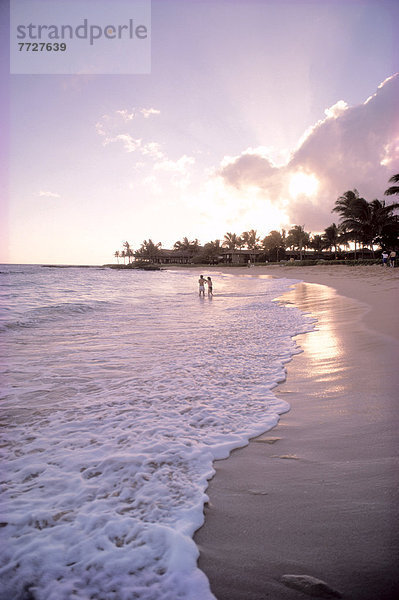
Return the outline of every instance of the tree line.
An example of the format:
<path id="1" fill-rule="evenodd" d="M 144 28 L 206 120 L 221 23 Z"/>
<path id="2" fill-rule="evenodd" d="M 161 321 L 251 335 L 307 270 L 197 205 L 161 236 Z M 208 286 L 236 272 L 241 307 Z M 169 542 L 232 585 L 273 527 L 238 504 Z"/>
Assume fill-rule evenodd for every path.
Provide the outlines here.
<path id="1" fill-rule="evenodd" d="M 332 212 L 339 216 L 338 225 L 334 222 L 321 233 L 313 235 L 305 230 L 304 226 L 295 225 L 288 231 L 272 231 L 262 239 L 254 229 L 238 234 L 230 232 L 226 233 L 223 240 L 208 241 L 202 248 L 197 239 L 190 241 L 187 237 L 175 242 L 173 249 L 176 253 L 184 253 L 192 262 L 212 262 L 225 250 L 232 252 L 243 249 L 257 253 L 262 250 L 272 260 L 278 261 L 284 256 L 287 249 L 297 251 L 302 259 L 304 250 L 311 249 L 318 253 L 328 249 L 336 255 L 343 247 L 348 251 L 350 243 L 354 244 L 355 257 L 359 249 L 369 248 L 374 256 L 375 246 L 384 249 L 396 249 L 398 245 L 399 227 L 398 215 L 394 213 L 399 207 L 399 203 L 386 204 L 385 200 L 376 199 L 370 202 L 360 196 L 358 190 L 354 189 L 346 192 L 336 200 Z M 130 264 L 133 258 L 153 262 L 159 257 L 162 247 L 161 242 L 155 243 L 150 239 L 144 241 L 135 252 L 127 241 L 123 243 L 123 250 L 114 252 L 117 259 L 122 258 Z M 387 196 L 399 195 L 399 173 L 391 177 L 389 182 L 393 184 L 383 193 Z"/>

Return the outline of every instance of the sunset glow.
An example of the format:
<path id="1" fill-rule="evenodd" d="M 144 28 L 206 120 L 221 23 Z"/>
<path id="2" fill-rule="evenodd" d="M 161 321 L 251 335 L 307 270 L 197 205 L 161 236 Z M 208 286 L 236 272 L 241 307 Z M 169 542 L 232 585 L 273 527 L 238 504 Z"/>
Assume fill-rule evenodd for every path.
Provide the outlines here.
<path id="1" fill-rule="evenodd" d="M 317 192 L 319 187 L 319 183 L 317 178 L 314 174 L 310 174 L 303 172 L 295 172 L 291 177 L 289 188 L 289 192 L 291 197 L 295 199 L 299 196 L 303 195 L 309 197 L 315 196 Z"/>
<path id="2" fill-rule="evenodd" d="M 0 221 L 0 262 L 105 264 L 111 261 L 125 239 L 136 249 L 148 238 L 168 249 L 185 236 L 203 243 L 224 237 L 225 233 L 256 229 L 262 238 L 274 229 L 305 223 L 308 231 L 320 232 L 331 224 L 333 201 L 347 190 L 356 188 L 365 199 L 382 198 L 389 179 L 399 168 L 397 145 L 397 99 L 399 92 L 395 46 L 399 3 L 387 0 L 369 4 L 359 20 L 359 2 L 327 0 L 320 2 L 223 1 L 151 0 L 151 73 L 144 75 L 31 75 L 5 76 L 3 111 L 10 133 L 9 164 L 1 162 L 10 194 Z M 368 34 L 370 27 L 381 44 L 371 45 Z M 4 22 L 9 23 L 4 3 L 0 3 Z M 107 3 L 97 3 L 100 13 Z"/>

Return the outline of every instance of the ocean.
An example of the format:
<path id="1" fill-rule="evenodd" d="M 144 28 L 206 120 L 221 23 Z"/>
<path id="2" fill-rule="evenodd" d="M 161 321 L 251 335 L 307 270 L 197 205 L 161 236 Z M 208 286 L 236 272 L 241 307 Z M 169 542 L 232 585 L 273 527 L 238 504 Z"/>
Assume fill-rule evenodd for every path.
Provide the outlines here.
<path id="1" fill-rule="evenodd" d="M 189 270 L 131 271 L 100 268 L 66 268 L 2 265 L 0 271 L 1 431 L 0 600 L 214 600 L 206 576 L 197 567 L 198 550 L 191 537 L 202 524 L 207 482 L 213 476 L 213 460 L 227 457 L 232 449 L 246 445 L 249 439 L 272 428 L 289 406 L 273 394 L 274 387 L 285 379 L 285 365 L 299 349 L 292 337 L 313 329 L 312 319 L 294 307 L 275 300 L 294 285 L 295 280 L 218 273 L 213 272 L 214 298 L 198 298 L 198 273 Z"/>

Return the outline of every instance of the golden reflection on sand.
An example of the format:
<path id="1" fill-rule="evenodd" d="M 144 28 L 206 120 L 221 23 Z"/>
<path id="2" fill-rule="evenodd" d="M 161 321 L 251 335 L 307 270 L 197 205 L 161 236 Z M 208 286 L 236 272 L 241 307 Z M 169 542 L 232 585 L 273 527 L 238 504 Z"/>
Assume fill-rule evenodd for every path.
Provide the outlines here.
<path id="1" fill-rule="evenodd" d="M 345 354 L 341 332 L 345 322 L 352 322 L 360 317 L 363 311 L 362 306 L 346 298 L 338 295 L 333 288 L 317 284 L 302 283 L 296 285 L 291 292 L 285 295 L 284 299 L 294 303 L 301 310 L 316 318 L 315 331 L 308 334 L 298 336 L 298 343 L 305 354 L 306 359 L 304 366 L 305 371 L 303 375 L 323 384 L 320 388 L 320 395 L 324 398 L 343 391 L 343 376 L 350 367 Z"/>

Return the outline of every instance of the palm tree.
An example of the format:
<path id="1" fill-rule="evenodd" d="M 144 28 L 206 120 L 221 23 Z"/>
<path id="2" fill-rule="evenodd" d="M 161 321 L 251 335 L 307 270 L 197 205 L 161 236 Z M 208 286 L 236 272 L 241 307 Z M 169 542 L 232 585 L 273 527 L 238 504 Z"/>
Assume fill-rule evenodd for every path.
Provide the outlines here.
<path id="1" fill-rule="evenodd" d="M 373 246 L 375 243 L 386 244 L 382 241 L 384 238 L 389 238 L 391 246 L 393 237 L 397 228 L 397 216 L 392 213 L 399 207 L 398 203 L 388 205 L 376 199 L 371 202 L 367 202 L 364 198 L 360 198 L 357 189 L 346 193 L 337 200 L 333 212 L 339 212 L 341 216 L 341 226 L 344 232 L 343 238 L 355 242 L 355 258 L 356 256 L 356 243 L 361 242 L 363 247 L 369 246 L 374 255 L 374 250 Z M 385 230 L 385 236 L 382 234 Z"/>
<path id="2" fill-rule="evenodd" d="M 335 223 L 326 228 L 323 235 L 321 239 L 331 251 L 334 246 L 334 251 L 335 259 L 337 256 L 337 248 L 339 244 L 340 238 L 339 229 Z"/>
<path id="3" fill-rule="evenodd" d="M 206 243 L 202 251 L 202 257 L 207 261 L 212 264 L 218 262 L 218 258 L 221 252 L 222 248 L 219 239 L 215 239 L 217 240 Z"/>
<path id="4" fill-rule="evenodd" d="M 150 238 L 147 242 L 145 239 L 140 248 L 136 253 L 136 257 L 147 260 L 151 262 L 155 262 L 160 253 L 161 245 L 162 247 L 161 241 L 155 244 Z"/>
<path id="5" fill-rule="evenodd" d="M 255 250 L 259 248 L 259 236 L 257 235 L 257 231 L 252 229 L 253 230 L 247 231 L 242 233 L 241 237 L 243 241 L 244 245 L 246 245 L 249 250 Z"/>
<path id="6" fill-rule="evenodd" d="M 231 261 L 234 262 L 234 255 L 236 250 L 244 245 L 244 243 L 242 239 L 234 233 L 229 232 L 225 234 L 224 239 L 222 243 L 222 247 L 228 249 L 231 255 L 230 258 Z"/>
<path id="7" fill-rule="evenodd" d="M 285 230 L 282 230 L 282 233 L 273 229 L 262 241 L 262 246 L 265 251 L 269 253 L 269 257 L 271 253 L 276 254 L 276 261 L 279 262 L 279 252 L 284 251 L 285 253 L 286 245 L 286 239 Z"/>
<path id="8" fill-rule="evenodd" d="M 386 206 L 385 201 L 380 201 L 376 199 L 370 203 L 371 219 L 371 224 L 372 244 L 378 244 L 382 247 L 396 247 L 399 230 L 398 216 L 392 213 L 399 208 L 399 203 L 394 203 Z"/>
<path id="9" fill-rule="evenodd" d="M 257 236 L 257 231 L 252 229 L 252 230 L 244 232 L 241 235 L 243 245 L 247 247 L 247 249 L 254 252 L 254 255 L 250 254 L 250 259 L 249 263 L 256 260 L 256 256 L 255 251 L 260 248 L 259 243 L 260 239 L 258 235 Z"/>
<path id="10" fill-rule="evenodd" d="M 243 236 L 238 236 L 237 239 L 237 247 L 238 249 L 242 249 L 245 245 L 245 243 L 242 237 Z"/>
<path id="11" fill-rule="evenodd" d="M 397 186 L 392 186 L 387 189 L 384 193 L 384 195 L 395 195 L 399 194 L 399 186 L 395 185 Z M 399 181 L 399 174 L 394 174 L 389 180 L 390 183 L 398 183 Z"/>
<path id="12" fill-rule="evenodd" d="M 120 254 L 120 257 L 122 257 L 124 261 L 124 266 L 125 264 L 126 253 L 123 249 Z"/>
<path id="13" fill-rule="evenodd" d="M 302 261 L 303 255 L 302 253 L 305 248 L 309 246 L 310 242 L 310 234 L 305 231 L 303 226 L 296 225 L 291 229 L 289 230 L 287 238 L 287 243 L 288 247 L 299 250 L 300 254 L 300 258 Z"/>
<path id="14" fill-rule="evenodd" d="M 199 243 L 198 239 L 191 241 L 186 237 L 184 237 L 183 240 L 175 242 L 174 246 L 174 250 L 188 253 L 191 257 L 198 252 L 199 248 Z"/>
<path id="15" fill-rule="evenodd" d="M 199 241 L 196 237 L 194 240 L 190 242 L 190 252 L 191 256 L 194 256 L 196 254 L 198 254 L 200 248 Z"/>
<path id="16" fill-rule="evenodd" d="M 128 257 L 128 263 L 129 265 L 131 261 L 131 257 L 134 255 L 129 243 L 130 242 L 125 241 L 123 244 L 123 247 L 126 248 L 125 255 L 126 256 Z"/>
<path id="17" fill-rule="evenodd" d="M 114 255 L 117 259 L 117 263 L 119 264 L 120 251 L 119 253 L 118 249 L 114 254 Z"/>
<path id="18" fill-rule="evenodd" d="M 310 239 L 309 246 L 311 248 L 316 252 L 320 253 L 324 249 L 325 245 L 323 241 L 322 235 L 316 234 Z"/>
<path id="19" fill-rule="evenodd" d="M 353 241 L 355 244 L 355 259 L 357 243 L 361 240 L 361 227 L 362 213 L 364 218 L 367 203 L 365 199 L 359 197 L 359 193 L 357 189 L 353 189 L 346 192 L 336 200 L 335 205 L 331 212 L 337 212 L 340 216 L 340 223 L 343 233 L 343 239 L 346 241 Z"/>
<path id="20" fill-rule="evenodd" d="M 237 249 L 239 245 L 239 237 L 234 233 L 229 232 L 225 234 L 224 239 L 222 246 L 225 247 L 231 251 L 233 251 Z M 241 242 L 242 244 L 242 239 Z"/>

